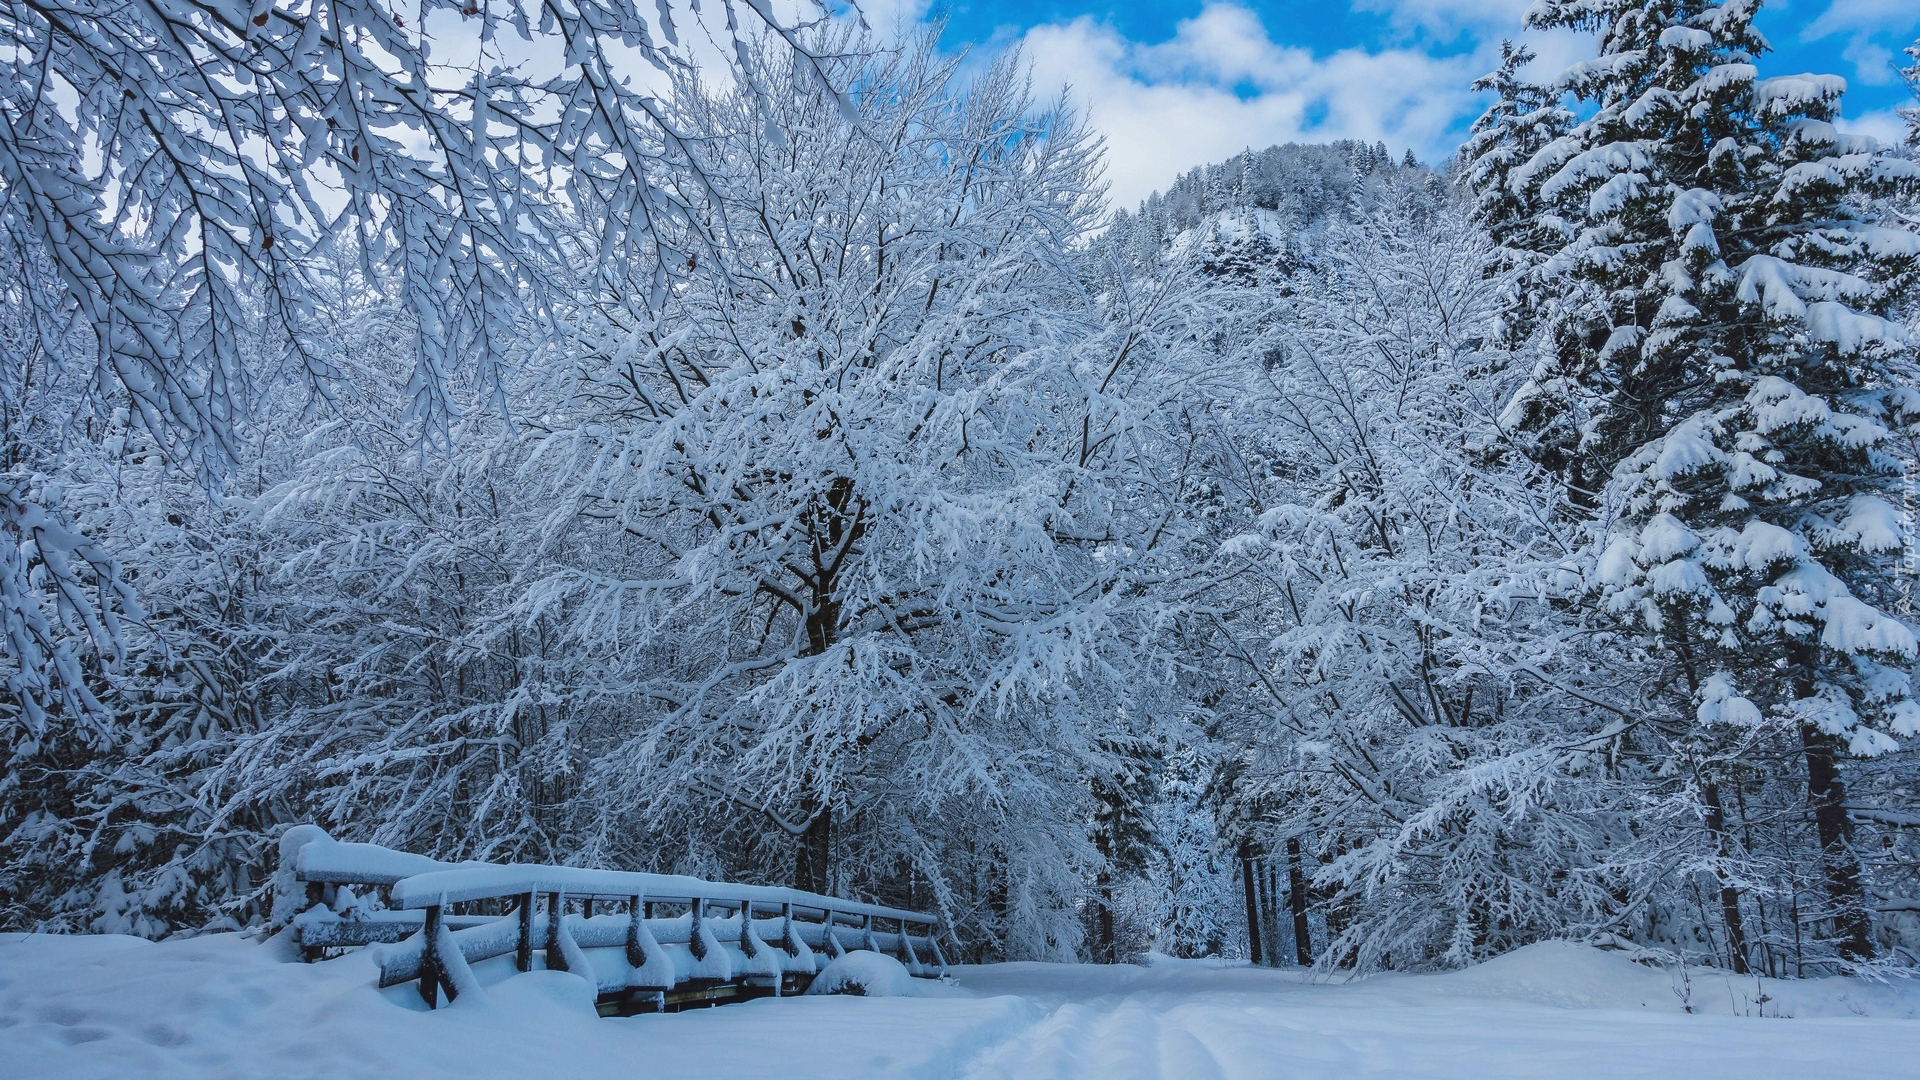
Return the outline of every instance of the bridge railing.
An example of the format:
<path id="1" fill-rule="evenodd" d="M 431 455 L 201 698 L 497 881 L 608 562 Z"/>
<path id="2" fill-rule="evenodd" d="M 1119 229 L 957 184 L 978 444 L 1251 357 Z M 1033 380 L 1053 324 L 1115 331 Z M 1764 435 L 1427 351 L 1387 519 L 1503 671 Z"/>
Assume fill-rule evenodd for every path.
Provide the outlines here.
<path id="1" fill-rule="evenodd" d="M 511 954 L 516 970 L 570 970 L 594 982 L 604 1011 L 666 1006 L 669 994 L 680 1000 L 722 998 L 758 988 L 776 995 L 802 989 L 832 959 L 859 948 L 894 955 L 917 977 L 937 977 L 947 973 L 936 916 L 785 888 L 708 881 L 685 876 L 533 865 L 452 864 L 372 845 L 337 842 L 314 829 L 282 857 L 292 860 L 292 880 L 306 883 L 310 908 L 292 921 L 295 939 L 311 958 L 330 948 L 386 944 L 379 957 L 381 987 L 415 982 L 429 1008 L 480 986 L 471 965 Z M 369 911 L 351 903 L 336 913 L 329 904 L 340 886 L 387 890 L 387 910 Z M 504 914 L 454 913 L 455 905 L 503 910 Z"/>

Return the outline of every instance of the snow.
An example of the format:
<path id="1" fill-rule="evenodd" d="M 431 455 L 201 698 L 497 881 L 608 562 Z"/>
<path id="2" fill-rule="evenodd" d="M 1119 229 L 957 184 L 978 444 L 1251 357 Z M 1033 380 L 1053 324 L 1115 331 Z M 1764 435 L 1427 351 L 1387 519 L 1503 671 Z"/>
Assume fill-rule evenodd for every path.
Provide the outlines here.
<path id="1" fill-rule="evenodd" d="M 1783 116 L 1836 99 L 1846 92 L 1846 80 L 1838 76 L 1822 74 L 1798 74 L 1758 80 L 1753 86 L 1753 106 L 1755 110 Z"/>
<path id="2" fill-rule="evenodd" d="M 538 865 L 501 865 L 476 862 L 452 864 L 371 844 L 338 842 L 314 825 L 299 825 L 289 830 L 281 842 L 281 867 L 297 864 L 302 880 L 388 884 L 393 907 L 415 909 L 435 905 L 531 893 L 618 898 L 641 896 L 656 900 L 684 901 L 696 898 L 725 903 L 748 902 L 760 910 L 789 905 L 802 909 L 925 924 L 927 915 L 781 887 L 716 882 L 685 876 Z M 305 888 L 284 874 L 276 882 L 276 895 L 294 896 Z"/>
<path id="3" fill-rule="evenodd" d="M 1794 141 L 1810 145 L 1829 147 L 1839 154 L 1872 153 L 1879 148 L 1878 141 L 1869 136 L 1841 132 L 1830 122 L 1805 118 L 1788 121 L 1783 128 Z"/>
<path id="4" fill-rule="evenodd" d="M 1837 302 L 1819 302 L 1808 305 L 1807 323 L 1809 333 L 1815 340 L 1833 343 L 1840 354 L 1851 355 L 1870 345 L 1883 343 L 1903 345 L 1909 340 L 1905 328 L 1899 324 L 1873 315 L 1857 312 Z"/>
<path id="5" fill-rule="evenodd" d="M 1758 71 L 1753 65 L 1744 63 L 1729 63 L 1713 66 L 1687 90 L 1687 95 L 1699 101 L 1709 100 L 1726 88 L 1754 80 Z"/>
<path id="6" fill-rule="evenodd" d="M 1904 545 L 1904 532 L 1901 513 L 1884 500 L 1868 495 L 1860 495 L 1850 500 L 1847 516 L 1841 526 L 1843 532 L 1854 540 L 1865 552 L 1881 552 L 1899 550 Z"/>
<path id="7" fill-rule="evenodd" d="M 1797 386 L 1777 376 L 1768 375 L 1757 378 L 1746 399 L 1753 412 L 1756 432 L 1769 434 L 1798 425 L 1823 423 L 1831 417 L 1831 409 L 1824 400 L 1807 394 Z"/>
<path id="8" fill-rule="evenodd" d="M 848 953 L 829 963 L 807 991 L 809 995 L 849 994 L 873 997 L 910 997 L 918 994 L 911 975 L 903 963 L 882 953 L 860 950 Z"/>
<path id="9" fill-rule="evenodd" d="M 1698 224 L 1711 224 L 1723 207 L 1718 195 L 1708 190 L 1695 188 L 1682 191 L 1676 195 L 1668 213 L 1668 225 L 1673 232 L 1679 233 L 1688 227 Z"/>
<path id="10" fill-rule="evenodd" d="M 1761 573 L 1778 563 L 1801 559 L 1805 553 L 1804 544 L 1795 534 L 1770 523 L 1756 520 L 1749 522 L 1727 547 L 1731 566 Z"/>
<path id="11" fill-rule="evenodd" d="M 1636 557 L 1638 550 L 1637 544 L 1630 536 L 1619 535 L 1612 538 L 1600 559 L 1597 568 L 1598 579 L 1605 585 L 1622 586 L 1631 584 L 1638 576 Z"/>
<path id="12" fill-rule="evenodd" d="M 642 896 L 658 900 L 687 900 L 695 897 L 727 903 L 746 901 L 763 910 L 789 904 L 812 911 L 829 910 L 890 920 L 926 921 L 927 915 L 781 887 L 716 882 L 685 876 L 538 865 L 495 865 L 475 863 L 457 868 L 434 863 L 393 882 L 392 897 L 394 907 L 411 908 L 529 892 L 618 898 Z M 356 848 L 401 859 L 420 858 L 368 845 L 331 844 L 337 848 Z M 312 845 L 302 851 L 302 872 L 308 872 L 315 861 L 307 854 Z M 361 869 L 369 871 L 383 864 L 370 858 Z M 353 880 L 385 881 L 384 877 L 350 878 Z"/>
<path id="13" fill-rule="evenodd" d="M 1654 444 L 1658 449 L 1650 474 L 1657 479 L 1670 479 L 1685 475 L 1711 463 L 1722 455 L 1715 446 L 1709 425 L 1703 418 L 1691 418 L 1677 426 L 1662 439 Z"/>
<path id="14" fill-rule="evenodd" d="M 1261 238 L 1281 244 L 1287 243 L 1292 233 L 1285 218 L 1273 210 L 1257 206 L 1240 208 L 1218 215 L 1212 223 L 1214 239 L 1221 243 L 1239 243 Z"/>
<path id="15" fill-rule="evenodd" d="M 1564 190 L 1583 182 L 1629 172 L 1642 172 L 1652 168 L 1652 160 L 1645 142 L 1622 142 L 1599 146 L 1576 155 L 1541 186 L 1541 197 L 1550 200 L 1556 199 Z M 1545 158 L 1546 149 L 1536 159 Z"/>
<path id="16" fill-rule="evenodd" d="M 282 840 L 282 867 L 289 865 L 288 856 L 295 855 L 300 876 L 309 881 L 336 881 L 356 883 L 390 884 L 407 877 L 448 869 L 453 865 L 416 854 L 392 850 L 378 845 L 336 841 L 314 825 L 299 825 L 291 828 Z"/>
<path id="17" fill-rule="evenodd" d="M 1698 708 L 1697 715 L 1702 724 L 1724 723 L 1749 727 L 1757 727 L 1764 720 L 1760 711 L 1749 699 L 1738 695 L 1730 677 L 1721 671 L 1706 680 L 1700 691 L 1701 703 Z"/>
<path id="18" fill-rule="evenodd" d="M 1292 240 L 1293 231 L 1285 217 L 1273 210 L 1257 206 L 1234 207 L 1212 215 L 1195 227 L 1183 230 L 1169 241 L 1169 252 L 1175 255 L 1185 255 L 1212 247 L 1227 247 L 1257 242 L 1265 242 L 1284 250 Z"/>
<path id="19" fill-rule="evenodd" d="M 1822 644 L 1837 651 L 1850 654 L 1864 652 L 1890 655 L 1902 658 L 1911 658 L 1917 649 L 1913 633 L 1898 620 L 1851 596 L 1837 595 L 1828 599 L 1824 608 L 1825 624 L 1822 635 Z"/>
<path id="20" fill-rule="evenodd" d="M 1649 565 L 1670 560 L 1694 550 L 1699 546 L 1699 539 L 1690 528 L 1671 514 L 1661 513 L 1651 518 L 1641 530 L 1639 556 L 1642 562 Z"/>
<path id="21" fill-rule="evenodd" d="M 410 987 L 374 990 L 374 968 L 365 954 L 309 965 L 285 962 L 276 948 L 223 934 L 157 944 L 129 936 L 0 936 L 0 1058 L 13 1078 L 383 1077 L 618 1076 L 837 1078 L 917 1077 L 1060 1080 L 1122 1077 L 1621 1077 L 1760 1080 L 1821 1075 L 1862 1079 L 1908 1077 L 1920 1048 L 1920 985 L 1830 978 L 1789 982 L 1639 965 L 1623 954 L 1564 943 L 1538 944 L 1464 971 L 1340 981 L 1301 972 L 1159 958 L 1149 967 L 1021 963 L 959 968 L 955 984 L 918 981 L 919 997 L 825 995 L 759 1001 L 679 1014 L 599 1019 L 585 981 L 558 971 L 501 976 L 501 959 L 474 966 L 488 992 L 425 1013 Z"/>
<path id="22" fill-rule="evenodd" d="M 1669 26 L 1660 33 L 1658 40 L 1661 45 L 1676 49 L 1692 51 L 1705 51 L 1713 46 L 1713 36 L 1706 31 L 1682 26 Z"/>
<path id="23" fill-rule="evenodd" d="M 1740 279 L 1736 294 L 1741 301 L 1748 303 L 1760 303 L 1768 316 L 1777 319 L 1791 319 L 1804 317 L 1806 307 L 1795 293 L 1794 267 L 1772 256 L 1756 255 L 1746 261 L 1740 268 Z"/>

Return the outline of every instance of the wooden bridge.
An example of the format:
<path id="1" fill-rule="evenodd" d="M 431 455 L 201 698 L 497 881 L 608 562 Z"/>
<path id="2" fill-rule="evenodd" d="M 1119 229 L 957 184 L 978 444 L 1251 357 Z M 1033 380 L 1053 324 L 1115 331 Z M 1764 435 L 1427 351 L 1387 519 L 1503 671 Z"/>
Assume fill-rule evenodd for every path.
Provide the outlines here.
<path id="1" fill-rule="evenodd" d="M 306 910 L 292 919 L 291 932 L 309 962 L 348 948 L 379 944 L 380 987 L 415 983 L 428 1008 L 481 988 L 473 967 L 508 956 L 517 972 L 539 969 L 575 972 L 595 984 L 601 1015 L 628 1015 L 802 992 L 831 959 L 861 948 L 897 957 L 915 977 L 946 975 L 936 916 L 781 888 L 706 881 L 692 877 L 547 866 L 444 862 L 376 846 L 335 841 L 313 826 L 300 826 L 282 843 L 283 872 L 305 885 Z"/>

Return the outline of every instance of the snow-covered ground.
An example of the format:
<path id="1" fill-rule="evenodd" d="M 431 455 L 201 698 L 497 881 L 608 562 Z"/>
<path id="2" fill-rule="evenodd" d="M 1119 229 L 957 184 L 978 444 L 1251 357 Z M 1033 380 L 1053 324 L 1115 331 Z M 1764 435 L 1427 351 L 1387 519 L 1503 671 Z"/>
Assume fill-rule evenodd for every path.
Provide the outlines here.
<path id="1" fill-rule="evenodd" d="M 158 945 L 127 937 L 0 936 L 0 1074 L 14 1080 L 42 1077 L 568 1077 L 779 1078 L 942 1077 L 1119 1080 L 1136 1077 L 1652 1077 L 1846 1080 L 1920 1076 L 1920 986 L 1831 980 L 1784 983 L 1650 969 L 1613 954 L 1571 945 L 1539 945 L 1463 972 L 1378 977 L 1338 986 L 1287 972 L 1172 961 L 1149 968 L 1014 964 L 959 969 L 953 986 L 918 984 L 925 997 L 805 997 L 663 1016 L 599 1019 L 581 979 L 541 971 L 496 982 L 485 996 L 432 1014 L 411 1009 L 405 992 L 372 989 L 373 965 L 362 955 L 312 966 L 277 961 L 274 951 L 226 934 Z"/>

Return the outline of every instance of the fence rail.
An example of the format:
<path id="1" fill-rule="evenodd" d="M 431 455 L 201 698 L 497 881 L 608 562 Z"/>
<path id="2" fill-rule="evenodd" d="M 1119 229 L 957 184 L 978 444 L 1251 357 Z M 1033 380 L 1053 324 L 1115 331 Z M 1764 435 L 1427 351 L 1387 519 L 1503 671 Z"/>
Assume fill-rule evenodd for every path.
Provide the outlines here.
<path id="1" fill-rule="evenodd" d="M 802 991 L 830 960 L 860 948 L 896 956 L 918 978 L 946 974 L 937 916 L 784 888 L 709 881 L 683 876 L 534 865 L 447 863 L 374 845 L 336 842 L 316 828 L 304 827 L 282 847 L 293 881 L 305 883 L 308 909 L 293 919 L 291 932 L 310 960 L 331 950 L 378 944 L 381 987 L 413 983 L 430 1009 L 482 985 L 472 966 L 510 955 L 516 970 L 569 970 L 595 983 L 602 1014 L 627 1013 Z M 385 908 L 369 907 L 363 894 L 342 895 L 341 888 L 385 892 Z M 494 910 L 454 912 L 455 905 Z"/>

